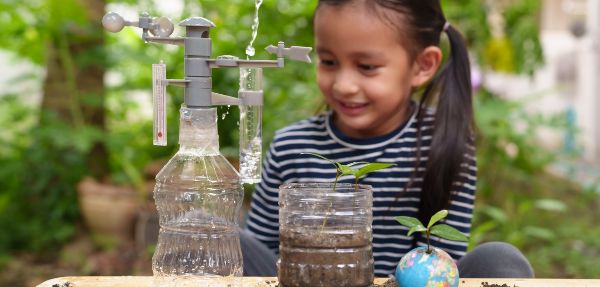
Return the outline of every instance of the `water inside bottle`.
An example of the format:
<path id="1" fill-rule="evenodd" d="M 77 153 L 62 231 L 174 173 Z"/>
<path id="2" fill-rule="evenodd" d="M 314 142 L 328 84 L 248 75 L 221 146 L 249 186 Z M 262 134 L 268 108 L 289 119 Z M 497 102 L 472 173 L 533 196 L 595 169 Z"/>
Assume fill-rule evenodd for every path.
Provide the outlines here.
<path id="1" fill-rule="evenodd" d="M 261 124 L 260 110 L 263 107 L 257 106 L 240 106 L 240 177 L 242 183 L 255 183 L 260 182 L 261 178 L 262 137 L 261 134 L 262 129 L 259 125 Z"/>
<path id="2" fill-rule="evenodd" d="M 209 225 L 201 226 L 186 225 L 173 227 L 169 226 L 161 227 L 159 234 L 159 245 L 163 242 L 168 242 L 170 246 L 156 246 L 159 252 L 153 265 L 156 272 L 156 276 L 168 276 L 177 274 L 187 276 L 227 277 L 231 275 L 241 276 L 242 272 L 241 258 L 241 254 L 234 254 L 233 258 L 231 250 L 236 250 L 239 243 L 239 239 L 237 228 L 232 226 L 213 226 Z"/>
<path id="3" fill-rule="evenodd" d="M 239 128 L 240 136 L 239 141 L 240 145 L 240 177 L 241 183 L 257 183 L 261 181 L 262 134 L 262 98 L 263 94 L 262 85 L 262 69 L 258 68 L 245 68 L 240 70 L 240 99 L 243 103 L 240 107 L 240 123 Z"/>

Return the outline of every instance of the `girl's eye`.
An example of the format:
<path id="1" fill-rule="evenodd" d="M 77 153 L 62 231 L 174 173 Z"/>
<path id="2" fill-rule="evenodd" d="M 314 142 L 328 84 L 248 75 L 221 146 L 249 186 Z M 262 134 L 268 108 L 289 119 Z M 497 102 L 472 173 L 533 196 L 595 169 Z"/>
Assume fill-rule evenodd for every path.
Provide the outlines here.
<path id="1" fill-rule="evenodd" d="M 358 65 L 359 69 L 367 71 L 371 71 L 376 69 L 378 67 L 374 65 L 364 64 L 360 64 Z"/>
<path id="2" fill-rule="evenodd" d="M 331 66 L 335 65 L 335 61 L 331 60 L 326 60 L 322 59 L 321 61 L 320 59 L 320 64 L 326 66 Z"/>

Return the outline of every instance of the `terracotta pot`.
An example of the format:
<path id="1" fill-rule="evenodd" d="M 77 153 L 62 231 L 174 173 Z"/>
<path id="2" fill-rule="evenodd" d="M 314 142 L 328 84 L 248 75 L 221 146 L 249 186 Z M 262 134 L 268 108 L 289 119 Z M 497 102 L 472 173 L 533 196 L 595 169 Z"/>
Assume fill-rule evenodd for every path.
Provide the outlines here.
<path id="1" fill-rule="evenodd" d="M 135 241 L 137 250 L 141 252 L 145 252 L 149 246 L 155 246 L 158 240 L 159 229 L 160 229 L 158 213 L 155 206 L 152 202 L 151 204 L 147 204 L 142 208 L 140 210 L 135 225 Z"/>
<path id="2" fill-rule="evenodd" d="M 133 239 L 133 228 L 140 204 L 136 196 L 135 190 L 131 187 L 102 183 L 98 182 L 92 178 L 84 178 L 77 186 L 79 206 L 86 225 L 94 235 L 113 236 L 120 239 L 129 240 Z"/>

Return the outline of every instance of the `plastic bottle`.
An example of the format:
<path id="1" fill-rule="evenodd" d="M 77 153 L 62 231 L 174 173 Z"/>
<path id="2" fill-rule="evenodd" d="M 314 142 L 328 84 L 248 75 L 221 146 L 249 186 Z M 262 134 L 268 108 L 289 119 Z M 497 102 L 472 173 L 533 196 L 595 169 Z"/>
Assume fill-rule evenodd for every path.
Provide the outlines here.
<path id="1" fill-rule="evenodd" d="M 156 177 L 154 196 L 159 215 L 160 229 L 158 243 L 152 261 L 155 286 L 236 286 L 241 282 L 242 270 L 242 258 L 239 237 L 238 216 L 243 198 L 243 190 L 236 170 L 219 151 L 217 127 L 217 113 L 215 108 L 193 108 L 181 107 L 179 150 L 162 169 Z"/>

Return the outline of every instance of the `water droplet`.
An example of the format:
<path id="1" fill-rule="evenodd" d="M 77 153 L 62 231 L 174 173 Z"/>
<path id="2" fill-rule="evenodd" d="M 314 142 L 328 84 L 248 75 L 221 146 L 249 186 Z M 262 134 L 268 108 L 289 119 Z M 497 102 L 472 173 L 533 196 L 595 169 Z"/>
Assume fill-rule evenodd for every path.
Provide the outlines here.
<path id="1" fill-rule="evenodd" d="M 248 57 L 253 57 L 255 54 L 255 50 L 254 48 L 249 46 L 249 47 L 246 48 L 246 55 L 250 56 Z"/>

